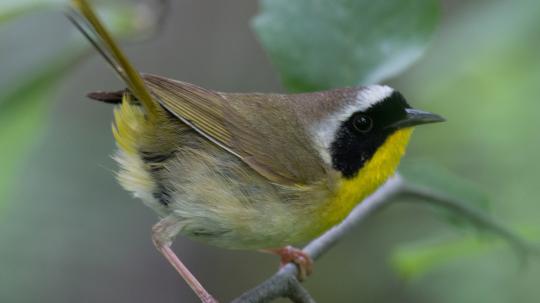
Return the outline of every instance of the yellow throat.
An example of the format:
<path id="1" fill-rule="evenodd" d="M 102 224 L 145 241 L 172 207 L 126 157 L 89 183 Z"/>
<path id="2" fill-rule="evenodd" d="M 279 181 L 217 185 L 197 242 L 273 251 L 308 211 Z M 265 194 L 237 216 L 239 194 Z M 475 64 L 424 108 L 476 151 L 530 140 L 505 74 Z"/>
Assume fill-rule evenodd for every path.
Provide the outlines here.
<path id="1" fill-rule="evenodd" d="M 386 141 L 380 146 L 372 157 L 363 167 L 354 178 L 346 179 L 342 179 L 337 186 L 337 190 L 330 201 L 323 206 L 319 211 L 320 217 L 318 221 L 320 225 L 318 231 L 319 234 L 334 225 L 342 221 L 358 203 L 372 193 L 390 177 L 394 174 L 404 153 L 412 132 L 413 128 L 406 128 L 397 131 L 388 137 Z"/>

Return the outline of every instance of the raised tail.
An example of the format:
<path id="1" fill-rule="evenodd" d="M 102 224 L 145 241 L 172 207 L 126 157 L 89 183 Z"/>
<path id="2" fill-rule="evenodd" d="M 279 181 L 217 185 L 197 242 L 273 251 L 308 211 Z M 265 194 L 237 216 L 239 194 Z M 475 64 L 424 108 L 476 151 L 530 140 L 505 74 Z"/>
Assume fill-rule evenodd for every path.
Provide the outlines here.
<path id="1" fill-rule="evenodd" d="M 126 84 L 130 92 L 141 102 L 147 113 L 148 119 L 154 119 L 158 114 L 159 108 L 157 103 L 153 101 L 151 95 L 138 71 L 134 68 L 100 20 L 86 0 L 71 0 L 72 11 L 66 15 L 78 29 L 82 33 L 104 58 Z M 118 100 L 116 92 L 110 93 L 98 93 L 90 93 L 88 97 L 98 100 L 111 103 L 118 103 L 121 99 L 122 94 Z"/>

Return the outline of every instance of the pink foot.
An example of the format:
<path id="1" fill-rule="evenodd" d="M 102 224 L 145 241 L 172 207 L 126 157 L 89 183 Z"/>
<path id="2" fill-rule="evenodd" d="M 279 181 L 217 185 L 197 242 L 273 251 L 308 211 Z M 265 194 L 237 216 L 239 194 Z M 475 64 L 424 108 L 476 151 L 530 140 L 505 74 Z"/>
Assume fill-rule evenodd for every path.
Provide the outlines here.
<path id="1" fill-rule="evenodd" d="M 266 250 L 278 255 L 281 258 L 280 263 L 280 268 L 284 266 L 289 263 L 293 263 L 297 265 L 299 272 L 298 279 L 301 281 L 311 274 L 313 270 L 313 262 L 311 258 L 307 254 L 301 250 L 290 246 L 286 246 L 278 249 L 272 249 Z"/>

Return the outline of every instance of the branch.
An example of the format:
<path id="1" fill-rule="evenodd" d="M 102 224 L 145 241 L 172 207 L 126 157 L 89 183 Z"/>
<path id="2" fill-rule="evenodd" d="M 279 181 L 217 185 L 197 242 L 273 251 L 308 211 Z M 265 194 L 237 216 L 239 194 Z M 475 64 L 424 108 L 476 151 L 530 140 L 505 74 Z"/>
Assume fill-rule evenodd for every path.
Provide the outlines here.
<path id="1" fill-rule="evenodd" d="M 303 250 L 307 254 L 314 260 L 318 259 L 322 255 L 355 226 L 381 207 L 385 205 L 395 196 L 405 189 L 403 180 L 398 174 L 390 179 L 373 194 L 367 198 L 354 209 L 345 220 L 308 244 Z M 297 279 L 298 270 L 296 265 L 290 263 L 280 269 L 277 273 L 254 288 L 246 292 L 236 299 L 231 303 L 243 303 L 268 302 L 281 297 L 286 297 L 297 303 L 311 303 L 315 302 Z"/>
<path id="2" fill-rule="evenodd" d="M 439 205 L 452 211 L 462 215 L 478 227 L 485 229 L 499 236 L 510 244 L 516 251 L 519 257 L 525 257 L 529 254 L 539 254 L 539 249 L 527 240 L 512 230 L 506 227 L 492 217 L 483 212 L 460 201 L 425 187 L 419 186 L 406 181 L 402 194 L 418 198 L 422 201 L 435 205 Z"/>
<path id="3" fill-rule="evenodd" d="M 518 235 L 495 220 L 474 208 L 436 191 L 407 182 L 399 174 L 391 178 L 373 194 L 367 198 L 354 209 L 345 220 L 314 240 L 304 247 L 303 251 L 314 260 L 318 259 L 354 227 L 376 211 L 389 203 L 396 195 L 410 195 L 446 208 L 462 215 L 477 225 L 497 234 L 509 242 L 522 256 L 526 253 L 538 253 L 538 249 Z M 296 303 L 314 303 L 314 300 L 297 279 L 298 271 L 296 265 L 289 263 L 272 276 L 254 288 L 246 292 L 239 297 L 232 301 L 232 303 L 250 303 L 269 302 L 277 298 L 286 297 Z"/>

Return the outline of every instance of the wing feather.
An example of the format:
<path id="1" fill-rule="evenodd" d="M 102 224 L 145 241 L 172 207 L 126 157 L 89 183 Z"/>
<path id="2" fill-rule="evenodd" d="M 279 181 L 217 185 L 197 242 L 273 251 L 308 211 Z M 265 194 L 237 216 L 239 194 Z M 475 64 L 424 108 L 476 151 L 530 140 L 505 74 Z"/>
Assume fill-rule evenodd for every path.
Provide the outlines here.
<path id="1" fill-rule="evenodd" d="M 320 180 L 325 172 L 317 153 L 312 147 L 305 130 L 305 126 L 298 121 L 298 116 L 292 111 L 296 106 L 288 107 L 290 100 L 294 101 L 295 97 L 273 94 L 230 94 L 214 92 L 195 85 L 148 74 L 141 78 L 138 72 L 134 69 L 96 15 L 86 0 L 72 0 L 72 7 L 84 17 L 80 20 L 75 16 L 69 16 L 73 22 L 98 50 L 126 83 L 131 91 L 144 106 L 148 112 L 150 118 L 155 118 L 160 110 L 155 101 L 157 101 L 166 109 L 200 134 L 239 158 L 270 181 L 285 185 L 298 185 Z M 106 101 L 111 97 L 102 93 L 93 96 Z M 296 99 L 302 102 L 309 98 Z"/>
<path id="2" fill-rule="evenodd" d="M 231 147 L 232 135 L 225 127 L 225 118 L 223 114 L 223 109 L 225 100 L 216 93 L 188 83 L 172 80 L 157 76 L 145 74 L 144 77 L 147 85 L 160 103 L 173 114 L 200 132 L 228 149 Z"/>
<path id="3" fill-rule="evenodd" d="M 316 151 L 312 149 L 311 143 L 304 133 L 302 137 L 303 128 L 292 112 L 279 107 L 285 104 L 284 95 L 274 95 L 276 99 L 264 94 L 230 94 L 214 92 L 191 84 L 157 76 L 145 74 L 144 78 L 147 86 L 160 104 L 174 115 L 205 137 L 235 155 L 259 173 L 273 182 L 285 185 L 304 184 L 319 180 L 325 172 Z"/>

